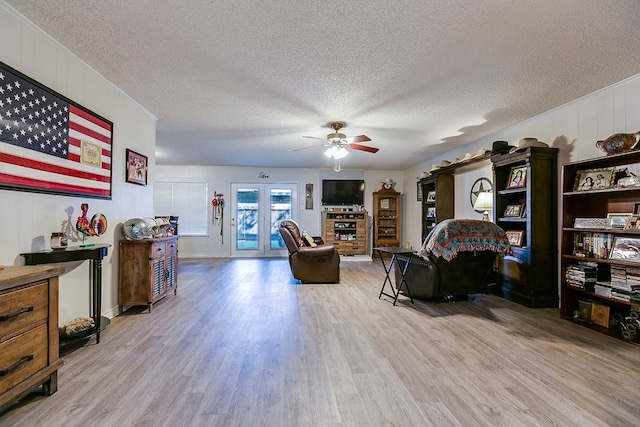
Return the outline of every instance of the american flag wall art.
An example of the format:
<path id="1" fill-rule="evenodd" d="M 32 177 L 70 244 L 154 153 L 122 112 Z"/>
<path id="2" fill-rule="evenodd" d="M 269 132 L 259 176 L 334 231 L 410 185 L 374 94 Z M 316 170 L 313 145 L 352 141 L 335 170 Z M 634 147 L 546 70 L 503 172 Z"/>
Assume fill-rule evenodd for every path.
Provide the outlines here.
<path id="1" fill-rule="evenodd" d="M 105 199 L 112 199 L 112 145 L 113 123 L 80 106 L 6 65 L 0 62 L 0 188 L 16 190 Z"/>

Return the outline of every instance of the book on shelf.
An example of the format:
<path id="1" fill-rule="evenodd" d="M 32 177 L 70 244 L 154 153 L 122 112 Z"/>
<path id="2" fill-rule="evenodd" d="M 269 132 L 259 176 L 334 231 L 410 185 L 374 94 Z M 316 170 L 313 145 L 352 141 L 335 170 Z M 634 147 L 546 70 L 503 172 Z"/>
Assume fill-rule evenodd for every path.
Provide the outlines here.
<path id="1" fill-rule="evenodd" d="M 597 259 L 607 259 L 609 256 L 613 241 L 613 235 L 609 233 L 579 232 L 574 232 L 574 247 L 573 254 L 576 256 L 582 256 Z"/>
<path id="2" fill-rule="evenodd" d="M 595 285 L 594 286 L 594 291 L 597 295 L 607 297 L 611 297 L 611 293 L 612 289 L 611 284 L 610 282 L 605 282 L 597 281 Z"/>

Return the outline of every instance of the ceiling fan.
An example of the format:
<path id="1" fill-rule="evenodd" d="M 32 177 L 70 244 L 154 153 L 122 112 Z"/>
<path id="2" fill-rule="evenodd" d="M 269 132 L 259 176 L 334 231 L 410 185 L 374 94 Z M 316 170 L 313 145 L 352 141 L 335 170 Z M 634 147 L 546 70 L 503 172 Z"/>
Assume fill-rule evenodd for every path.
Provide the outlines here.
<path id="1" fill-rule="evenodd" d="M 380 149 L 360 144 L 358 143 L 370 141 L 372 140 L 365 135 L 360 135 L 351 137 L 347 137 L 345 134 L 338 132 L 347 125 L 343 122 L 333 122 L 329 125 L 335 131 L 328 134 L 322 145 L 324 147 L 328 147 L 324 154 L 328 157 L 334 159 L 334 171 L 340 171 L 340 159 L 346 157 L 349 153 L 347 148 L 373 153 L 375 153 Z M 320 138 L 309 136 L 302 136 L 306 138 L 324 140 Z M 313 147 L 305 147 L 293 151 L 297 151 Z"/>

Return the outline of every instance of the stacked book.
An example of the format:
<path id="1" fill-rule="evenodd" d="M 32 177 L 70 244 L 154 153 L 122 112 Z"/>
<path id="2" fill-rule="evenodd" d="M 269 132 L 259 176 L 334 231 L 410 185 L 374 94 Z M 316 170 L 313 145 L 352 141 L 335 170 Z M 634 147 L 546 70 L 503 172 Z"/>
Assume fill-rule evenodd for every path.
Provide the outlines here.
<path id="1" fill-rule="evenodd" d="M 597 281 L 594 287 L 594 292 L 598 295 L 607 297 L 611 297 L 612 286 L 610 281 Z"/>
<path id="2" fill-rule="evenodd" d="M 612 289 L 620 289 L 624 290 L 627 286 L 626 269 L 624 266 L 617 266 L 611 265 L 611 285 Z"/>
<path id="3" fill-rule="evenodd" d="M 579 288 L 593 291 L 597 278 L 597 263 L 593 262 L 580 262 L 576 265 L 571 265 L 567 267 L 565 275 L 567 284 Z"/>
<path id="4" fill-rule="evenodd" d="M 611 269 L 612 274 L 611 291 L 611 297 L 614 298 L 630 302 L 632 293 L 640 292 L 640 268 L 631 266 L 623 267 L 615 267 L 615 269 L 625 269 L 625 280 L 613 280 L 614 270 L 613 265 Z"/>

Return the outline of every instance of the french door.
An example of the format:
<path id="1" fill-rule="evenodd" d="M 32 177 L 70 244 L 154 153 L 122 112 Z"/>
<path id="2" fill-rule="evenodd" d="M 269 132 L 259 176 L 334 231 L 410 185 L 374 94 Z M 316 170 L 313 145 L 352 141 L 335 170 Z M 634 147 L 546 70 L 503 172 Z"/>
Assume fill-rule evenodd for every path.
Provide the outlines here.
<path id="1" fill-rule="evenodd" d="M 297 184 L 290 183 L 280 184 L 232 183 L 231 190 L 231 257 L 274 257 L 287 256 L 288 252 L 278 230 L 279 221 L 286 218 L 296 219 L 298 212 L 294 209 L 297 205 Z"/>

